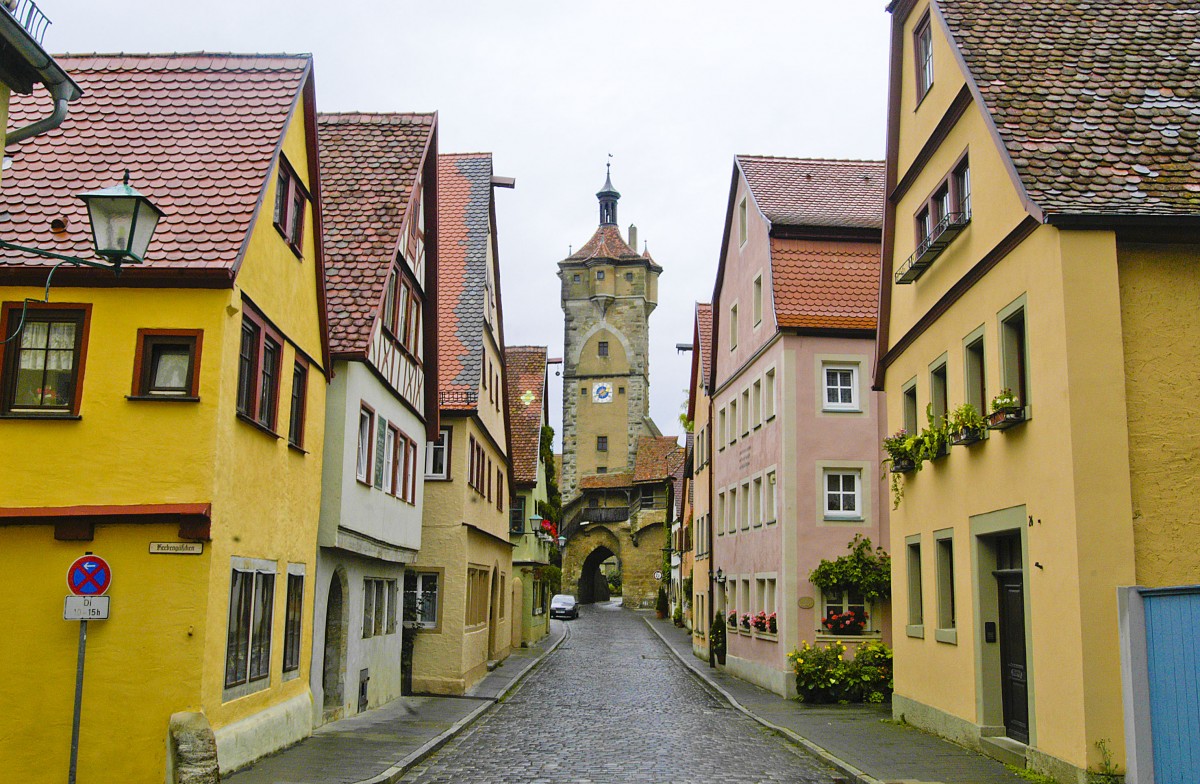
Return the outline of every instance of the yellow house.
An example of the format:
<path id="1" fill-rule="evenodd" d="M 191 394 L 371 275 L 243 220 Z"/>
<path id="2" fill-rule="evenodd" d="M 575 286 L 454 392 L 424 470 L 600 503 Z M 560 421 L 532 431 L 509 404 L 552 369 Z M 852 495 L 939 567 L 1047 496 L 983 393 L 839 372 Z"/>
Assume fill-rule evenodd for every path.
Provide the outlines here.
<path id="1" fill-rule="evenodd" d="M 27 782 L 57 782 L 67 778 L 78 623 L 63 621 L 66 568 L 87 551 L 111 564 L 110 617 L 89 624 L 77 772 L 81 781 L 163 782 L 177 760 L 228 771 L 309 734 L 312 723 L 309 666 L 327 362 L 312 62 L 308 56 L 143 55 L 61 57 L 86 91 L 58 133 L 28 141 L 5 179 L 3 209 L 13 214 L 5 233 L 22 244 L 88 258 L 92 238 L 78 193 L 111 184 L 128 168 L 132 184 L 165 211 L 143 263 L 125 265 L 119 278 L 107 270 L 62 268 L 47 289 L 49 263 L 7 251 L 0 266 L 0 328 L 10 337 L 0 355 L 0 589 L 11 600 L 0 646 L 0 757 L 7 777 Z"/>
<path id="2" fill-rule="evenodd" d="M 1199 490 L 1188 467 L 1200 444 L 1200 434 L 1186 415 L 1200 403 L 1197 385 L 1184 380 L 1200 346 L 1194 303 L 1200 280 L 1197 266 L 1195 71 L 1162 52 L 1182 51 L 1196 39 L 1197 21 L 1168 1 L 1083 4 L 1059 0 L 1030 4 L 956 0 L 893 1 L 886 204 L 876 388 L 886 390 L 889 431 L 926 429 L 927 406 L 938 421 L 950 414 L 954 444 L 943 457 L 936 432 L 900 482 L 903 496 L 892 518 L 895 715 L 1006 760 L 1075 782 L 1104 762 L 1103 742 L 1116 766 L 1125 766 L 1117 597 L 1118 585 L 1164 586 L 1200 582 Z M 981 424 L 953 413 L 962 403 L 989 420 Z"/>
<path id="3" fill-rule="evenodd" d="M 440 238 L 437 323 L 440 426 L 439 438 L 427 450 L 421 545 L 416 560 L 405 573 L 405 617 L 414 618 L 418 628 L 413 655 L 413 690 L 419 693 L 462 694 L 485 675 L 490 664 L 508 657 L 512 640 L 513 545 L 509 539 L 509 495 L 512 483 L 508 451 L 508 403 L 493 187 L 511 185 L 511 180 L 493 177 L 490 153 L 438 155 L 438 229 Z"/>
<path id="4" fill-rule="evenodd" d="M 712 524 L 710 495 L 712 431 L 711 424 L 711 399 L 708 393 L 708 382 L 712 356 L 712 307 L 710 303 L 696 303 L 695 310 L 688 407 L 688 417 L 692 422 L 694 435 L 692 472 L 689 510 L 694 532 L 692 540 L 692 560 L 693 654 L 700 658 L 710 659 L 709 633 L 713 610 L 714 576 L 711 556 Z"/>
<path id="5" fill-rule="evenodd" d="M 7 155 L 9 146 L 57 128 L 67 116 L 69 103 L 78 99 L 81 94 L 79 87 L 43 49 L 40 42 L 50 22 L 34 2 L 27 2 L 21 7 L 19 20 L 15 15 L 15 4 L 0 4 L 0 130 L 0 157 Z M 9 105 L 12 92 L 31 96 L 38 84 L 43 85 L 52 101 L 49 105 L 26 101 L 27 116 L 18 126 L 9 127 Z"/>

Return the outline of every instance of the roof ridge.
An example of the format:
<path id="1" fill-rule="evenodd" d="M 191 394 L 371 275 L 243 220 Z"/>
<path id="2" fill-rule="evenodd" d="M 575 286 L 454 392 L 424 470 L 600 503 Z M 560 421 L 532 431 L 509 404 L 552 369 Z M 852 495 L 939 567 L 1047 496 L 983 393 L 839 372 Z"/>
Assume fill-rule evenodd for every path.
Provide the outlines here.
<path id="1" fill-rule="evenodd" d="M 478 158 L 493 157 L 493 152 L 462 152 L 454 153 L 444 152 L 439 152 L 438 157 L 440 158 Z"/>
<path id="2" fill-rule="evenodd" d="M 806 158 L 800 157 L 754 154 L 736 154 L 735 158 L 739 159 L 773 161 L 783 161 L 801 163 L 846 164 L 854 164 L 859 165 L 863 164 L 884 165 L 886 160 L 880 159 L 827 158 Z"/>
<path id="3" fill-rule="evenodd" d="M 147 59 L 158 58 L 163 59 L 181 57 L 220 57 L 234 59 L 313 59 L 312 52 L 303 52 L 289 53 L 285 52 L 267 53 L 261 53 L 194 50 L 195 51 L 151 52 L 72 52 L 54 54 L 54 58 L 142 58 Z"/>
<path id="4" fill-rule="evenodd" d="M 419 118 L 427 118 L 431 120 L 437 116 L 437 111 L 421 112 L 380 112 L 358 111 L 347 111 L 343 112 L 317 112 L 318 120 L 340 121 L 339 120 L 351 121 L 355 118 L 377 119 L 384 120 Z"/>

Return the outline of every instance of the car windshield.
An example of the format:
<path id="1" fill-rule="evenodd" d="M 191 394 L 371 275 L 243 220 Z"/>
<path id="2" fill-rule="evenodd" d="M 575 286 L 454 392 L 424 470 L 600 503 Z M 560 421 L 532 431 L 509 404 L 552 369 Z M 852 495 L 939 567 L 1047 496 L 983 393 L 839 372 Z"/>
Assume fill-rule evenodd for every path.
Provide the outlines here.
<path id="1" fill-rule="evenodd" d="M 573 604 L 575 601 L 574 597 L 570 595 L 555 595 L 552 599 L 552 603 L 561 604 Z"/>

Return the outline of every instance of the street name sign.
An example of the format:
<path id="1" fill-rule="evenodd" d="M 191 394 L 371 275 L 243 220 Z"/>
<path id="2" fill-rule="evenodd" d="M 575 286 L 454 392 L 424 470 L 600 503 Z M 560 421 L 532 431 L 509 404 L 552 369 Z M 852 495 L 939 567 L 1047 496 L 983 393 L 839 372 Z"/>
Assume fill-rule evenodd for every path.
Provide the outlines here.
<path id="1" fill-rule="evenodd" d="M 67 585 L 71 593 L 77 596 L 100 596 L 106 593 L 112 582 L 112 572 L 107 561 L 100 557 L 92 554 L 87 554 L 74 561 L 69 568 L 67 574 Z"/>
<path id="2" fill-rule="evenodd" d="M 111 598 L 107 596 L 66 596 L 63 616 L 65 620 L 109 620 L 109 615 Z"/>
<path id="3" fill-rule="evenodd" d="M 198 555 L 203 553 L 203 543 L 197 542 L 151 542 L 149 545 L 149 554 L 186 555 Z"/>

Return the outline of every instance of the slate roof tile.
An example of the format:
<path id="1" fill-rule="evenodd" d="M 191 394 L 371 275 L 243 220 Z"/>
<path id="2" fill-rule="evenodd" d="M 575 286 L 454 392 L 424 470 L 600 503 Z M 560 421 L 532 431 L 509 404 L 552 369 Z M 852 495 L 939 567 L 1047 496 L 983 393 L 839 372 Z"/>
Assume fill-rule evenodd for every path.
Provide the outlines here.
<path id="1" fill-rule="evenodd" d="M 1104 214 L 1196 214 L 1200 205 L 1200 88 L 1195 63 L 1200 54 L 1200 17 L 1195 0 L 1138 0 L 1134 2 L 1097 2 L 1090 0 L 937 0 L 951 35 L 966 64 L 1030 198 L 1047 213 Z"/>
<path id="2" fill-rule="evenodd" d="M 11 218 L 4 223 L 5 240 L 86 258 L 93 257 L 91 234 L 84 204 L 76 194 L 119 183 L 126 167 L 132 171 L 130 183 L 166 213 L 150 242 L 145 263 L 122 272 L 132 278 L 156 270 L 202 270 L 233 273 L 275 158 L 276 149 L 312 63 L 309 55 L 182 54 L 57 55 L 56 60 L 83 89 L 84 96 L 72 104 L 62 127 L 10 147 L 6 152 L 15 162 L 4 174 L 0 205 Z M 46 116 L 43 97 L 13 94 L 8 126 L 22 126 Z M 56 262 L 6 250 L 2 255 L 6 268 L 43 267 Z M 52 233 L 49 222 L 63 216 L 67 221 L 67 230 Z"/>
<path id="3" fill-rule="evenodd" d="M 470 402 L 480 387 L 486 289 L 491 200 L 492 158 L 490 152 L 438 155 L 439 276 L 438 289 L 439 393 L 442 397 L 441 409 L 474 410 L 478 402 Z"/>
<path id="4" fill-rule="evenodd" d="M 545 399 L 547 347 L 541 346 L 510 346 L 505 348 L 505 366 L 510 413 L 509 420 L 509 457 L 515 483 L 523 485 L 536 484 Z"/>

